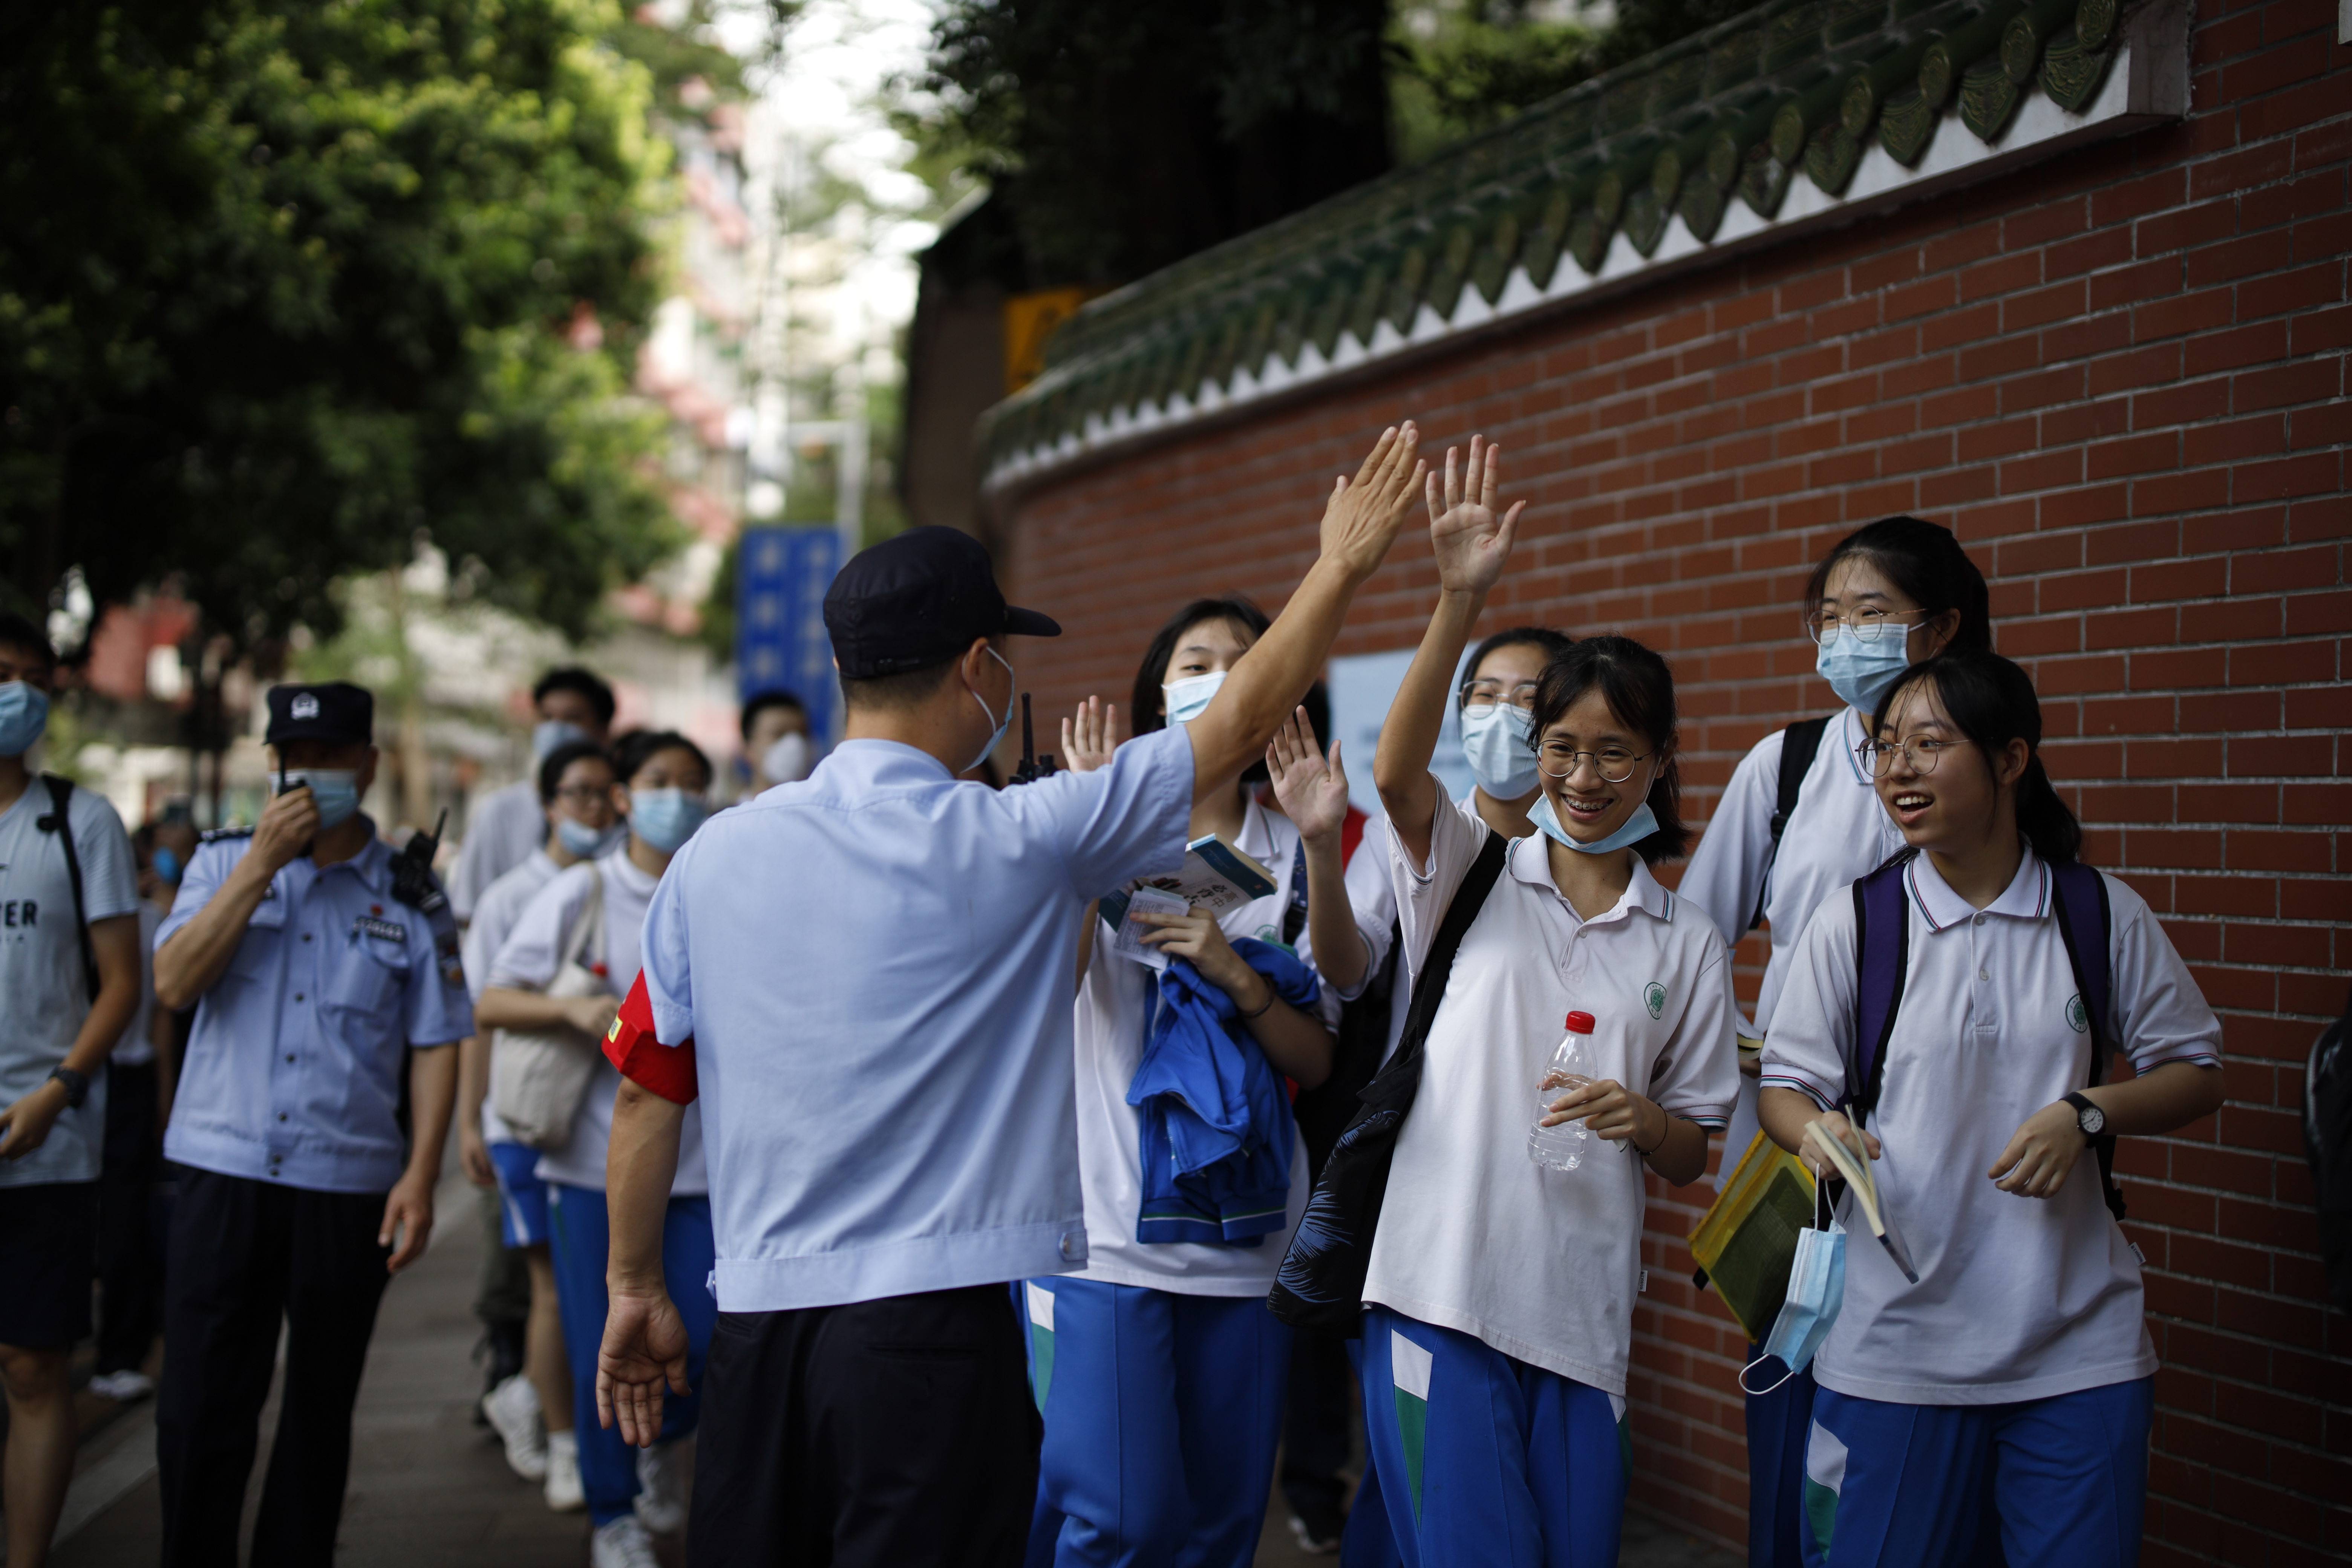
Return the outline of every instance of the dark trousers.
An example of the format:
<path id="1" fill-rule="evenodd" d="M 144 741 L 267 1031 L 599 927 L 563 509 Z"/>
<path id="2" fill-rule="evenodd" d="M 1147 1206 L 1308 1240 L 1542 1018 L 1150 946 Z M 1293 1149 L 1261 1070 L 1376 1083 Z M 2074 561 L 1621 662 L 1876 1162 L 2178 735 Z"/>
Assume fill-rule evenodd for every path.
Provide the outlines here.
<path id="1" fill-rule="evenodd" d="M 165 1293 L 166 1356 L 155 1419 L 163 1508 L 163 1568 L 233 1568 L 244 1495 L 257 1448 L 258 1415 L 269 1391 L 282 1318 L 288 1329 L 285 1386 L 251 1552 L 253 1568 L 327 1568 L 331 1563 L 349 1468 L 352 1414 L 390 1252 L 376 1242 L 385 1196 L 322 1193 L 189 1169 L 184 1170 L 170 1233 Z"/>
<path id="2" fill-rule="evenodd" d="M 163 1168 L 157 1131 L 158 1068 L 152 1063 L 110 1065 L 104 1145 L 99 1185 L 98 1275 L 101 1296 L 98 1326 L 96 1371 L 100 1373 L 142 1369 L 160 1327 L 163 1249 L 162 1206 L 156 1189 Z"/>
<path id="3" fill-rule="evenodd" d="M 831 1307 L 761 1313 L 720 1313 L 714 1329 L 703 1396 L 688 1544 L 689 1568 L 1013 1568 L 1022 1562 L 1036 1486 L 1041 1427 L 1028 1384 L 1022 1335 L 1003 1285 L 990 1285 Z"/>
<path id="4" fill-rule="evenodd" d="M 473 1313 L 486 1330 L 508 1330 L 520 1336 L 527 1323 L 530 1303 L 530 1287 L 527 1254 L 521 1249 L 506 1246 L 501 1203 L 497 1186 L 477 1190 L 477 1213 L 483 1237 L 482 1256 L 477 1279 Z"/>
<path id="5" fill-rule="evenodd" d="M 1344 1511 L 1347 1484 L 1340 1473 L 1349 1458 L 1350 1418 L 1354 1402 L 1346 1337 L 1333 1331 L 1305 1329 L 1295 1331 L 1288 1373 L 1280 1480 L 1282 1489 L 1294 1512 L 1312 1521 L 1326 1513 L 1336 1517 Z"/>

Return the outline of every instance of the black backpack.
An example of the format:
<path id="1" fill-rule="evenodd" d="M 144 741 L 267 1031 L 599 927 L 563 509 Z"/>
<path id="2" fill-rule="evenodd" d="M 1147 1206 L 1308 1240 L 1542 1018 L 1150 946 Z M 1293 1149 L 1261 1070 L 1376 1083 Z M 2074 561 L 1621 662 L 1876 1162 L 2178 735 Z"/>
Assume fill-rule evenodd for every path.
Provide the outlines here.
<path id="1" fill-rule="evenodd" d="M 51 811 L 36 818 L 36 829 L 43 833 L 55 832 L 58 835 L 68 871 L 77 924 L 77 935 L 88 1003 L 94 1005 L 101 984 L 89 934 L 82 873 L 69 820 L 69 803 L 75 785 L 69 779 L 46 773 L 39 777 L 50 795 Z"/>
<path id="2" fill-rule="evenodd" d="M 2307 1157 L 2313 1173 L 2322 1257 L 2329 1291 L 2342 1310 L 2352 1313 L 2352 1051 L 2346 1044 L 2352 1037 L 2352 1000 L 2348 1000 L 2344 1016 L 2322 1029 L 2308 1059 L 2303 1121 Z"/>
<path id="3" fill-rule="evenodd" d="M 1756 904 L 1747 929 L 1751 931 L 1762 924 L 1771 874 L 1785 829 L 1800 798 L 1803 778 L 1810 768 L 1827 729 L 1837 716 L 1832 714 L 1787 725 L 1783 732 L 1783 746 L 1779 763 L 1775 809 L 1769 822 L 1769 843 Z"/>
<path id="4" fill-rule="evenodd" d="M 1454 895 L 1415 984 L 1406 1026 L 1396 1050 L 1360 1095 L 1360 1107 L 1332 1149 L 1269 1293 L 1268 1307 L 1276 1317 L 1296 1327 L 1334 1329 L 1352 1337 L 1360 1331 L 1363 1286 L 1398 1136 L 1417 1095 L 1428 1032 L 1441 1004 L 1459 946 L 1503 868 L 1510 842 L 1492 830 Z"/>
<path id="5" fill-rule="evenodd" d="M 1388 1037 L 1401 937 L 1398 922 L 1392 921 L 1388 959 L 1370 979 L 1360 995 L 1342 1004 L 1336 1037 L 1331 1073 L 1320 1086 L 1297 1091 L 1291 1105 L 1307 1156 L 1310 1181 L 1318 1179 L 1333 1148 L 1359 1110 L 1360 1094 L 1380 1069 Z M 1308 916 L 1304 842 L 1295 850 L 1290 903 L 1284 913 L 1282 942 L 1295 949 Z"/>

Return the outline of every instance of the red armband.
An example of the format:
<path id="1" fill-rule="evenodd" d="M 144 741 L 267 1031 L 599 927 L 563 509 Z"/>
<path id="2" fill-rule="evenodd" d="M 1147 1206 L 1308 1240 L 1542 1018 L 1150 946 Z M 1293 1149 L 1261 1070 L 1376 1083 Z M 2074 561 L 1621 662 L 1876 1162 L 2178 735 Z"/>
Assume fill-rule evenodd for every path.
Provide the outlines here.
<path id="1" fill-rule="evenodd" d="M 642 971 L 617 1011 L 604 1045 L 604 1055 L 624 1077 L 671 1102 L 683 1105 L 693 1102 L 698 1092 L 694 1041 L 690 1037 L 675 1046 L 664 1045 L 656 1037 L 646 981 Z"/>

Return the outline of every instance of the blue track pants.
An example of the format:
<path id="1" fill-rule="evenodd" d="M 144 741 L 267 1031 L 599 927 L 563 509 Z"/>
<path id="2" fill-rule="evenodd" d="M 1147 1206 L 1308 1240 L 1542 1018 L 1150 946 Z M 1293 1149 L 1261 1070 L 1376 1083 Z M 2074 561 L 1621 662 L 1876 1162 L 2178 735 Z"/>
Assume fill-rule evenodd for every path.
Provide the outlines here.
<path id="1" fill-rule="evenodd" d="M 2133 1568 L 2138 1560 L 2152 1415 L 2152 1379 L 2140 1379 L 2032 1401 L 1990 1405 L 1919 1405 L 1876 1402 L 1819 1389 L 1806 1456 L 1804 1561 L 1808 1568 L 1953 1568 L 2001 1559 L 2011 1568 Z"/>
<path id="2" fill-rule="evenodd" d="M 1367 1311 L 1360 1373 L 1368 1438 L 1396 1547 L 1404 1568 L 1615 1568 L 1630 1467 L 1623 1399 L 1514 1360 L 1468 1335 L 1423 1323 L 1380 1306 Z"/>
<path id="3" fill-rule="evenodd" d="M 1263 1299 L 1195 1296 L 1066 1278 L 1025 1281 L 1018 1288 L 1029 1347 L 1032 1384 L 1045 1427 L 1028 1563 L 1040 1568 L 1250 1568 L 1267 1508 L 1286 1398 L 1290 1331 L 1268 1313 Z"/>
<path id="4" fill-rule="evenodd" d="M 1802 1562 L 1801 1531 L 1804 1503 L 1804 1461 L 1816 1388 L 1810 1363 L 1766 1394 L 1745 1397 L 1745 1425 L 1748 1459 L 1748 1556 L 1751 1568 L 1800 1568 Z M 1761 1354 L 1761 1346 L 1749 1344 L 1747 1360 L 1752 1363 Z M 1760 1380 L 1780 1366 L 1777 1361 L 1756 1373 Z"/>
<path id="5" fill-rule="evenodd" d="M 608 1308 L 606 1275 L 609 1249 L 607 1195 L 602 1191 L 551 1183 L 548 1187 L 557 1295 L 571 1371 L 583 1486 L 592 1520 L 599 1526 L 631 1511 L 638 1489 L 634 1453 L 615 1428 L 604 1429 L 598 1419 L 595 1394 L 597 1360 Z M 665 1394 L 662 1442 L 672 1440 L 695 1428 L 702 1375 L 717 1312 L 708 1284 L 716 1256 L 708 1197 L 671 1197 L 664 1224 L 663 1258 L 667 1289 L 687 1327 L 688 1395 Z"/>

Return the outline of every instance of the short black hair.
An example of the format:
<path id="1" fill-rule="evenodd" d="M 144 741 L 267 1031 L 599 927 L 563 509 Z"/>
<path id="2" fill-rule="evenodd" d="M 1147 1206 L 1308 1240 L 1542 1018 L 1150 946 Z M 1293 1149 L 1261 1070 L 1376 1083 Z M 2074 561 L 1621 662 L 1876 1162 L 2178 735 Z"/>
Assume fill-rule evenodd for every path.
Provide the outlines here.
<path id="1" fill-rule="evenodd" d="M 568 666 L 552 668 L 543 674 L 532 688 L 531 694 L 534 708 L 551 693 L 561 690 L 573 691 L 586 699 L 596 713 L 600 725 L 610 726 L 616 710 L 616 700 L 611 686 L 584 667 Z"/>
<path id="2" fill-rule="evenodd" d="M 1624 636 L 1608 635 L 1582 638 L 1548 662 L 1540 679 L 1532 711 L 1531 742 L 1538 747 L 1546 731 L 1590 690 L 1598 689 L 1617 720 L 1642 735 L 1656 753 L 1664 754 L 1646 799 L 1657 822 L 1657 830 L 1631 847 L 1649 864 L 1679 857 L 1686 850 L 1690 835 L 1679 814 L 1679 768 L 1676 744 L 1677 715 L 1673 677 L 1665 660 L 1643 645 Z"/>
<path id="3" fill-rule="evenodd" d="M 2042 716 L 2032 680 L 2019 665 L 1989 650 L 1952 650 L 1909 667 L 1880 699 L 1870 729 L 1874 740 L 1883 735 L 1894 703 L 1907 689 L 1928 685 L 1953 724 L 1990 759 L 2014 740 L 2023 740 L 2029 747 L 2029 763 L 2014 787 L 2017 826 L 2036 855 L 2046 863 L 2067 864 L 2079 859 L 2084 836 L 2079 821 L 2054 789 L 2041 759 Z"/>
<path id="4" fill-rule="evenodd" d="M 1810 623 L 1820 610 L 1832 572 L 1843 560 L 1863 557 L 1931 617 L 1957 610 L 1960 618 L 1948 650 L 1990 652 L 1992 647 L 1988 587 L 1981 574 L 1949 529 L 1915 516 L 1898 515 L 1877 520 L 1844 538 L 1817 564 L 1808 581 L 1804 599 L 1804 617 Z"/>
<path id="5" fill-rule="evenodd" d="M 858 679 L 844 678 L 841 682 L 845 704 L 853 708 L 880 710 L 904 710 L 929 699 L 958 667 L 961 654 L 932 664 L 887 675 Z"/>
<path id="6" fill-rule="evenodd" d="M 604 763 L 618 775 L 614 758 L 603 748 L 590 742 L 571 742 L 556 747 L 541 762 L 538 770 L 537 781 L 539 795 L 543 805 L 553 804 L 564 774 L 570 766 L 582 760 L 593 759 Z"/>
<path id="7" fill-rule="evenodd" d="M 613 747 L 612 758 L 618 780 L 626 785 L 655 755 L 666 751 L 679 750 L 690 754 L 701 769 L 707 784 L 713 775 L 708 757 L 697 744 L 683 734 L 670 731 L 637 731 Z"/>
<path id="8" fill-rule="evenodd" d="M 754 724 L 759 715 L 767 710 L 781 708 L 800 713 L 805 721 L 807 714 L 806 705 L 798 695 L 788 689 L 778 688 L 761 690 L 742 702 L 739 719 L 740 738 L 748 743 Z"/>
<path id="9" fill-rule="evenodd" d="M 47 634 L 27 618 L 14 613 L 0 613 L 0 645 L 37 653 L 46 668 L 54 668 L 57 661 L 56 651 Z"/>
<path id="10" fill-rule="evenodd" d="M 1547 660 L 1564 652 L 1574 645 L 1576 639 L 1568 634 L 1542 626 L 1523 626 L 1507 628 L 1492 634 L 1478 644 L 1464 667 L 1464 690 L 1489 655 L 1501 648 L 1520 646 L 1530 646 L 1541 649 Z M 1465 691 L 1456 691 L 1457 707 L 1466 704 Z"/>
<path id="11" fill-rule="evenodd" d="M 1161 626 L 1155 634 L 1140 662 L 1130 696 L 1129 733 L 1138 736 L 1164 728 L 1166 721 L 1159 711 L 1161 702 L 1160 691 L 1180 635 L 1188 628 L 1205 622 L 1221 621 L 1246 627 L 1253 642 L 1265 634 L 1271 623 L 1263 610 L 1244 595 L 1195 598 Z"/>

